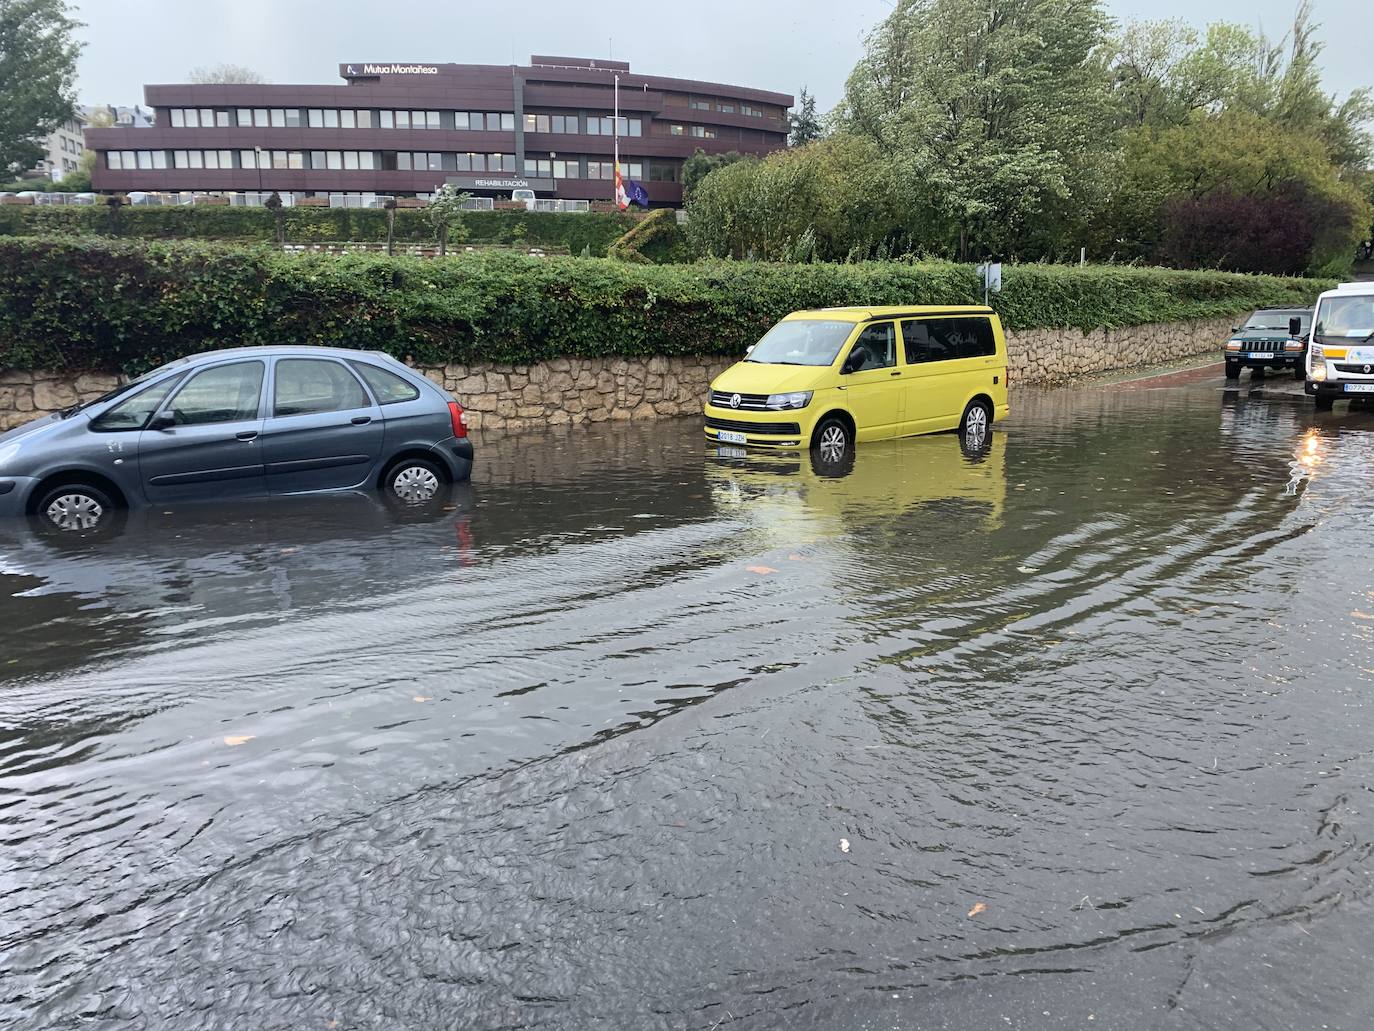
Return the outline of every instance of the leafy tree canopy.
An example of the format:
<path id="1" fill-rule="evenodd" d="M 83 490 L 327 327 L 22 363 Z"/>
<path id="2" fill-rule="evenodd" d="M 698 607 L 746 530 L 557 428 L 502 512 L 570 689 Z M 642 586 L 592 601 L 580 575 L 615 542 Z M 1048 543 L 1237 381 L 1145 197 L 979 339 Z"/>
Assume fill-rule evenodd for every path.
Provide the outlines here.
<path id="1" fill-rule="evenodd" d="M 790 134 L 789 141 L 792 146 L 801 146 L 820 139 L 824 133 L 817 115 L 815 98 L 804 85 L 800 91 L 798 110 L 790 116 Z"/>
<path id="2" fill-rule="evenodd" d="M 261 74 L 245 66 L 229 63 L 222 63 L 214 66 L 193 68 L 188 74 L 189 82 L 199 84 L 262 84 L 268 82 Z"/>
<path id="3" fill-rule="evenodd" d="M 79 24 L 65 0 L 0 0 L 0 173 L 31 168 L 44 156 L 40 141 L 72 115 L 75 107 L 76 60 L 83 46 L 71 36 Z"/>

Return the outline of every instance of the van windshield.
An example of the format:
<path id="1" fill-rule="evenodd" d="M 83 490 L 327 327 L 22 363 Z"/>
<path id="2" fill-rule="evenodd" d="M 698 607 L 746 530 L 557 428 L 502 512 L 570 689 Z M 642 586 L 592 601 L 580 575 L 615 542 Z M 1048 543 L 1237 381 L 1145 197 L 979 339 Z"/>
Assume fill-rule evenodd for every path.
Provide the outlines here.
<path id="1" fill-rule="evenodd" d="M 826 366 L 833 364 L 843 344 L 854 328 L 854 323 L 845 321 L 800 319 L 780 322 L 767 332 L 745 359 L 752 363 L 787 365 Z"/>
<path id="2" fill-rule="evenodd" d="M 1366 339 L 1374 335 L 1374 294 L 1327 298 L 1321 301 L 1316 316 L 1315 333 L 1320 336 L 1345 337 Z"/>

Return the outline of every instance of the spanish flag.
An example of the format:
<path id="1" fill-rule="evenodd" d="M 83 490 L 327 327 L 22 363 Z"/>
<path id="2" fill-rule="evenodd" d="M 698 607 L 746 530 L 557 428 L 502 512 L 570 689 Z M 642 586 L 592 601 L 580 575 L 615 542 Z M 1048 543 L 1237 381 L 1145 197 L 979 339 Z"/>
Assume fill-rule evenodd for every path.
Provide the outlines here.
<path id="1" fill-rule="evenodd" d="M 615 201 L 619 209 L 623 211 L 627 209 L 629 205 L 629 200 L 624 185 L 622 177 L 620 164 L 617 158 L 614 168 L 615 194 Z"/>

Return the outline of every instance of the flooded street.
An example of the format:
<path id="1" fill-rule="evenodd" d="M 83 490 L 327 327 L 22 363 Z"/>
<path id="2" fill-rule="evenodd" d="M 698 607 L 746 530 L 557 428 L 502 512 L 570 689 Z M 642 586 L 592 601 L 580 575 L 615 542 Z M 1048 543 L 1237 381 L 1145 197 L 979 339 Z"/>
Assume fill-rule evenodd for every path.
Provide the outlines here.
<path id="1" fill-rule="evenodd" d="M 847 476 L 819 476 L 806 456 L 721 457 L 704 447 L 698 420 L 480 440 L 474 479 L 437 510 L 403 515 L 364 495 L 134 514 L 113 539 L 57 542 L 14 524 L 0 530 L 0 1028 L 505 1029 L 1367 1028 L 1373 1024 L 1374 852 L 1374 411 L 1315 412 L 1302 397 L 1221 390 L 1221 373 L 1169 388 L 1021 392 L 986 453 L 966 456 L 952 434 L 863 446 Z"/>

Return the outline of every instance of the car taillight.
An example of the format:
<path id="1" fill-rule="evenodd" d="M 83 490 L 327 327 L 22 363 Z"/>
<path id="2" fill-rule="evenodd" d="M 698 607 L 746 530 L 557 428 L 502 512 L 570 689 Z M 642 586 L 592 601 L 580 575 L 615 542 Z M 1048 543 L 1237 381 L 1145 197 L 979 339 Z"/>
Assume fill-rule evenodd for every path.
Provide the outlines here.
<path id="1" fill-rule="evenodd" d="M 465 412 L 461 405 L 455 401 L 451 401 L 448 406 L 450 411 L 453 436 L 459 438 L 466 438 L 467 430 Z"/>

